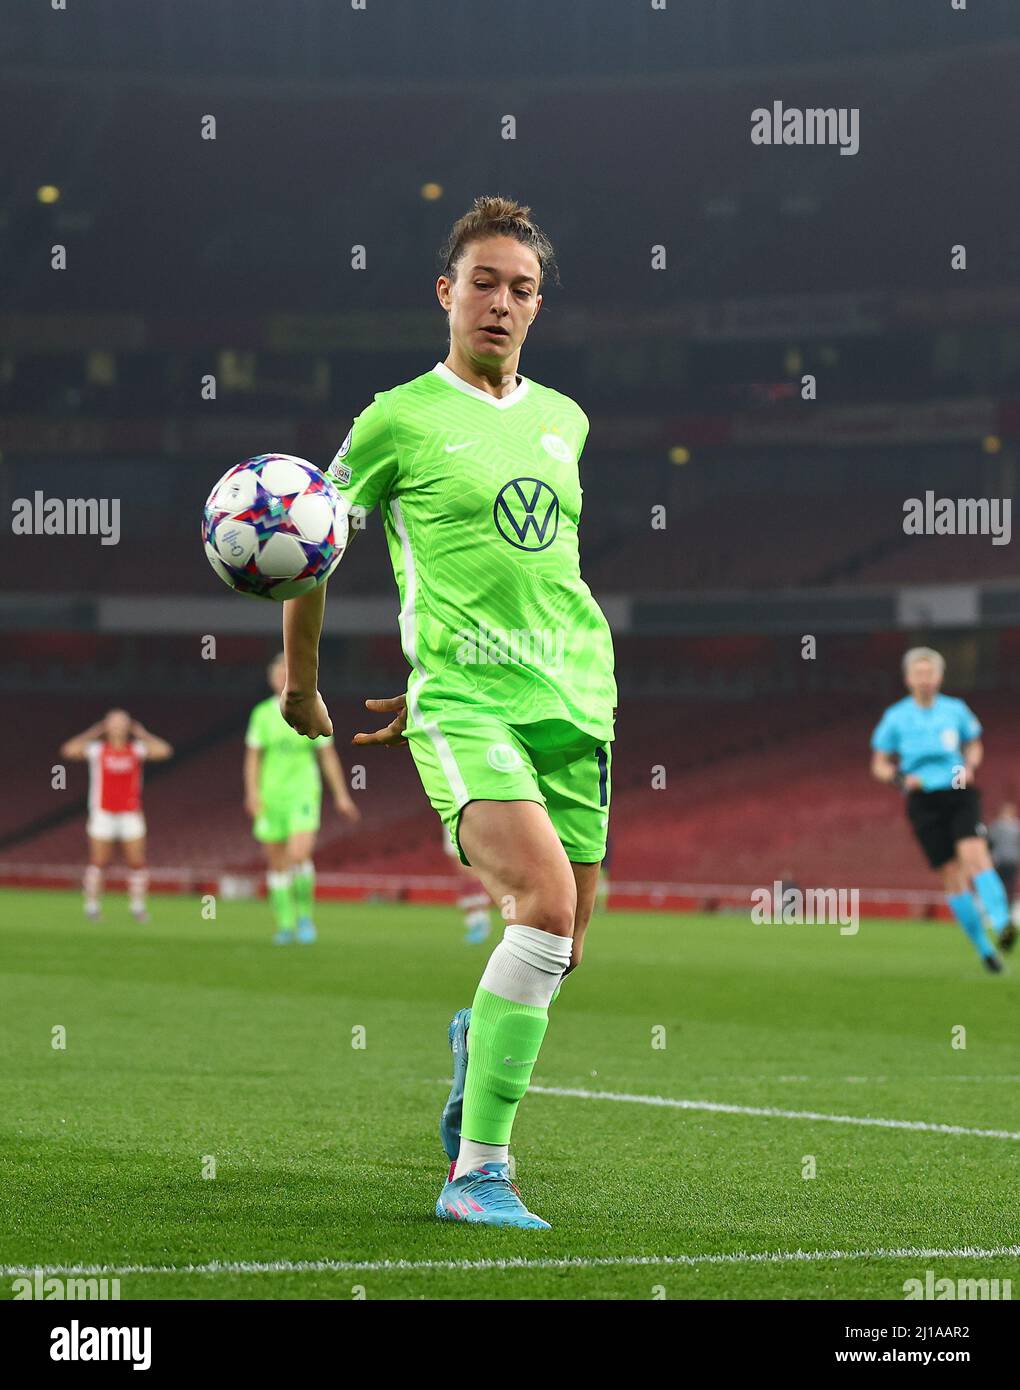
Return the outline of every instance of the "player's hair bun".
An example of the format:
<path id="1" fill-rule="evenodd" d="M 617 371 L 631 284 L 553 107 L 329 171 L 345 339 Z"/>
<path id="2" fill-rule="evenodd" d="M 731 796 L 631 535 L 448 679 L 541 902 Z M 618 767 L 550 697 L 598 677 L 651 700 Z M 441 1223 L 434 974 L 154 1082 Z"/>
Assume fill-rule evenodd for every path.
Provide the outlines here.
<path id="1" fill-rule="evenodd" d="M 540 264 L 542 284 L 548 278 L 559 284 L 558 270 L 551 241 L 532 219 L 530 207 L 501 195 L 482 195 L 475 198 L 472 208 L 455 223 L 440 252 L 439 257 L 443 274 L 455 279 L 457 266 L 469 244 L 483 237 L 501 235 L 513 237 L 533 251 Z"/>

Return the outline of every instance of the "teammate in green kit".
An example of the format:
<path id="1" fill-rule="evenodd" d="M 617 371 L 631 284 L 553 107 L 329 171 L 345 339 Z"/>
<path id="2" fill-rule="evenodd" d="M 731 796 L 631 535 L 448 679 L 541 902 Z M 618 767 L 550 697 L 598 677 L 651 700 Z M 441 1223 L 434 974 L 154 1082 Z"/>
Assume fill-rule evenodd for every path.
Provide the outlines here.
<path id="1" fill-rule="evenodd" d="M 282 652 L 270 663 L 267 673 L 273 695 L 256 705 L 249 719 L 243 772 L 246 810 L 253 820 L 253 836 L 263 845 L 267 864 L 267 887 L 276 922 L 275 944 L 310 943 L 317 937 L 313 919 L 314 885 L 313 851 L 320 822 L 321 790 L 320 770 L 329 786 L 337 811 L 352 822 L 361 818 L 344 782 L 343 771 L 331 737 L 314 744 L 290 727 L 281 715 L 279 701 L 285 685 L 285 660 Z"/>
<path id="2" fill-rule="evenodd" d="M 365 704 L 392 717 L 387 728 L 355 737 L 355 744 L 409 745 L 427 795 L 508 924 L 485 968 L 470 1010 L 460 1009 L 450 1026 L 455 1081 L 439 1127 L 452 1167 L 435 1209 L 440 1218 L 501 1226 L 544 1227 L 509 1180 L 508 1149 L 513 1120 L 531 1079 L 560 979 L 579 963 L 606 845 L 616 696 L 610 628 L 579 572 L 578 527 L 581 505 L 578 462 L 588 431 L 588 418 L 572 400 L 519 374 L 520 350 L 542 303 L 542 285 L 556 274 L 552 246 L 525 208 L 503 197 L 483 197 L 454 225 L 444 250 L 436 291 L 449 322 L 450 348 L 445 361 L 405 384 L 379 393 L 356 420 L 328 471 L 359 520 L 379 504 L 401 602 L 400 632 L 410 671 L 406 695 Z M 317 650 L 325 598 L 322 588 L 284 604 L 287 683 L 280 706 L 293 728 L 315 738 L 333 731 L 317 686 Z"/>

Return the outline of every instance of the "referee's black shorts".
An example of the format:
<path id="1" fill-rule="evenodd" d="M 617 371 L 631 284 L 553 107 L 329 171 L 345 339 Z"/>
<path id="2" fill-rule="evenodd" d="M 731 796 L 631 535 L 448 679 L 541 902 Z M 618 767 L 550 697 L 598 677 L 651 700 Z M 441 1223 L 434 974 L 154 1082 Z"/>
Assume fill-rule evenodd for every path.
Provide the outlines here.
<path id="1" fill-rule="evenodd" d="M 932 867 L 938 869 L 955 857 L 957 843 L 963 839 L 986 835 L 985 828 L 982 823 L 980 794 L 975 787 L 962 789 L 947 789 L 928 792 L 910 791 L 906 801 L 906 811 L 915 835 Z"/>

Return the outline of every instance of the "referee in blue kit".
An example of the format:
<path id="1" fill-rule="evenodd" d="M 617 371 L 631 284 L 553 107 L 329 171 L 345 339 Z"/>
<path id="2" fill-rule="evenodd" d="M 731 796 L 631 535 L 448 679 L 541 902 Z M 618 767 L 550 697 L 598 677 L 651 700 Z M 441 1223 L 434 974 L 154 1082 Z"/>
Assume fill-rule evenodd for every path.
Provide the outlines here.
<path id="1" fill-rule="evenodd" d="M 981 723 L 964 701 L 939 693 L 946 665 L 942 656 L 928 647 L 910 649 L 903 658 L 903 676 L 909 695 L 886 709 L 872 736 L 872 775 L 882 782 L 898 785 L 906 792 L 906 811 L 914 832 L 932 868 L 939 871 L 950 908 L 979 953 L 986 968 L 996 974 L 1004 968 L 995 946 L 1008 951 L 1016 940 L 1017 930 L 1010 925 L 1009 905 L 1001 880 L 993 867 L 982 822 L 980 795 L 973 782 L 983 755 Z M 993 931 L 990 939 L 983 917 Z"/>

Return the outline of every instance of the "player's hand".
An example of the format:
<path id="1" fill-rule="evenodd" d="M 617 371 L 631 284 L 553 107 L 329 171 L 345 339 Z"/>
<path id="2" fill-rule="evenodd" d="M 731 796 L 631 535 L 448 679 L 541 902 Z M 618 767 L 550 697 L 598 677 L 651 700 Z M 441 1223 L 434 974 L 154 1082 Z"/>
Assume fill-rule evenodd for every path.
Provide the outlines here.
<path id="1" fill-rule="evenodd" d="M 254 797 L 246 797 L 245 802 L 245 808 L 246 812 L 253 820 L 258 818 L 262 810 L 261 800 L 256 796 Z"/>
<path id="2" fill-rule="evenodd" d="M 353 823 L 357 823 L 361 818 L 361 814 L 360 810 L 352 799 L 348 796 L 344 797 L 337 797 L 335 800 L 335 807 L 338 813 Z"/>
<path id="3" fill-rule="evenodd" d="M 923 790 L 923 783 L 921 778 L 914 774 L 908 774 L 903 781 L 903 788 L 909 791 Z"/>
<path id="4" fill-rule="evenodd" d="M 384 699 L 366 699 L 365 704 L 368 709 L 379 713 L 394 714 L 391 722 L 384 728 L 371 733 L 357 733 L 352 742 L 357 745 L 371 745 L 394 746 L 407 743 L 402 737 L 407 721 L 406 698 L 404 694 Z"/>
<path id="5" fill-rule="evenodd" d="M 332 735 L 333 727 L 325 705 L 317 690 L 310 695 L 303 692 L 285 689 L 280 699 L 280 710 L 286 722 L 299 733 L 313 738 Z"/>

